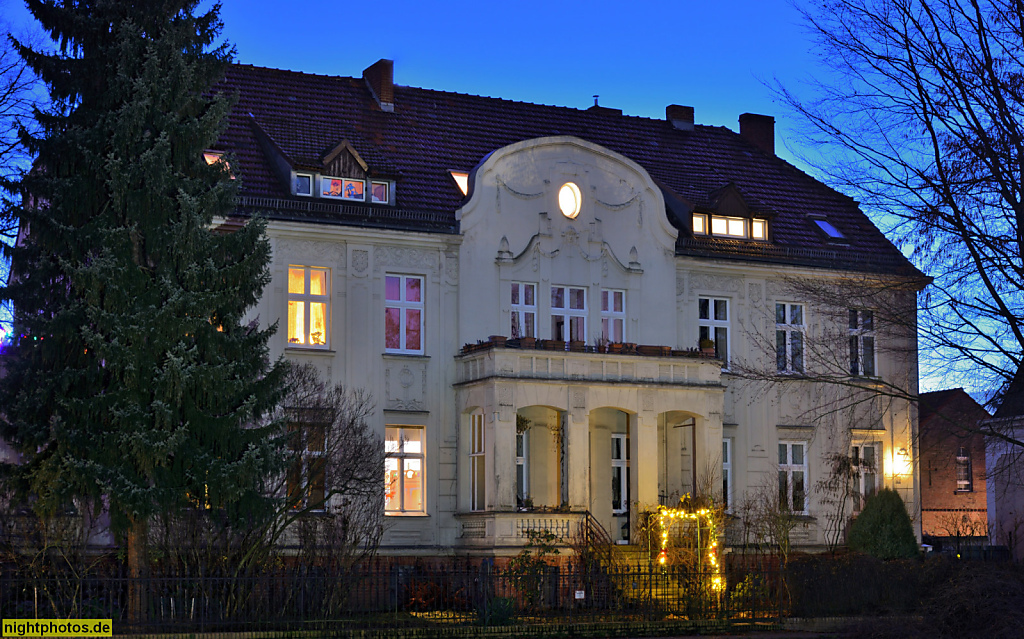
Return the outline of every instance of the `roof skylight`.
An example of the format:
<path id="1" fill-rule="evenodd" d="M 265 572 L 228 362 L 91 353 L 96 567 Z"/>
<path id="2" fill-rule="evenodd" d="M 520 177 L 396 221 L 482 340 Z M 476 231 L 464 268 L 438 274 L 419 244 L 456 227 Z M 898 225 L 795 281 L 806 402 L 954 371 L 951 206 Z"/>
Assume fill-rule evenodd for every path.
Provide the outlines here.
<path id="1" fill-rule="evenodd" d="M 831 239 L 845 239 L 845 237 L 836 227 L 826 220 L 822 219 L 815 219 L 813 220 L 822 231 Z"/>

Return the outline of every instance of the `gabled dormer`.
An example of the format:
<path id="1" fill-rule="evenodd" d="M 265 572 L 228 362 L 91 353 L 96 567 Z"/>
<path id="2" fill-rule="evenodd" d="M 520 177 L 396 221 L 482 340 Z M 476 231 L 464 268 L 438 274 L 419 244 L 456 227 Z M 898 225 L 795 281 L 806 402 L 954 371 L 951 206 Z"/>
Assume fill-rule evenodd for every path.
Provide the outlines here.
<path id="1" fill-rule="evenodd" d="M 691 229 L 695 237 L 708 237 L 743 240 L 769 241 L 769 221 L 771 213 L 752 203 L 749 198 L 745 197 L 737 186 L 731 182 L 709 194 L 707 202 L 694 208 L 692 215 L 692 224 Z"/>
<path id="2" fill-rule="evenodd" d="M 250 123 L 269 165 L 283 188 L 292 196 L 377 204 L 394 204 L 394 180 L 382 177 L 372 169 L 347 138 L 330 146 L 319 156 L 300 162 L 290 157 L 251 115 Z"/>

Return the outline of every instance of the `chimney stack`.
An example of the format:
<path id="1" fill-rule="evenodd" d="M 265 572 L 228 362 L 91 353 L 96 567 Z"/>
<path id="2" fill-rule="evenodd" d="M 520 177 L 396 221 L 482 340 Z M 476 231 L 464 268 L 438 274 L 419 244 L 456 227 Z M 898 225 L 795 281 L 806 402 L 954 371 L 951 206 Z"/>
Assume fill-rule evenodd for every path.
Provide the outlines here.
<path id="1" fill-rule="evenodd" d="M 363 77 L 382 111 L 394 112 L 393 60 L 381 59 L 363 71 Z"/>
<path id="2" fill-rule="evenodd" d="M 690 106 L 673 105 L 666 106 L 666 118 L 675 128 L 685 131 L 692 131 L 694 128 L 694 108 Z"/>
<path id="3" fill-rule="evenodd" d="M 775 122 L 774 117 L 770 116 L 748 113 L 739 115 L 740 135 L 753 145 L 771 155 L 775 155 L 774 126 Z"/>

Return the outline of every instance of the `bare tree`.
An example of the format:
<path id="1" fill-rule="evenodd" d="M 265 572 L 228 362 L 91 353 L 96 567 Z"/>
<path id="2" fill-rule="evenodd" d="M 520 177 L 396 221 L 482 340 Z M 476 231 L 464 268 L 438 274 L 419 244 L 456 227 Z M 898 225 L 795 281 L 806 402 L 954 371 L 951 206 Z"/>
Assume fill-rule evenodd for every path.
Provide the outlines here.
<path id="1" fill-rule="evenodd" d="M 779 92 L 810 123 L 809 147 L 828 162 L 816 162 L 828 181 L 858 198 L 916 263 L 937 279 L 921 297 L 921 359 L 925 374 L 941 375 L 948 383 L 983 389 L 1007 385 L 1020 365 L 1024 342 L 1024 286 L 1024 179 L 1024 0 L 813 0 L 803 9 L 809 26 L 817 37 L 821 59 L 831 74 L 819 74 L 815 97 L 805 101 L 783 88 Z"/>
<path id="2" fill-rule="evenodd" d="M 292 463 L 286 475 L 278 478 L 268 489 L 282 497 L 282 508 L 269 533 L 271 539 L 296 544 L 304 564 L 346 570 L 375 553 L 385 530 L 383 475 L 385 463 L 385 449 L 381 437 L 372 430 L 368 420 L 374 409 L 372 398 L 364 390 L 326 385 L 313 365 L 307 364 L 291 368 L 289 382 L 290 392 L 283 410 L 288 427 L 288 443 L 292 452 Z"/>

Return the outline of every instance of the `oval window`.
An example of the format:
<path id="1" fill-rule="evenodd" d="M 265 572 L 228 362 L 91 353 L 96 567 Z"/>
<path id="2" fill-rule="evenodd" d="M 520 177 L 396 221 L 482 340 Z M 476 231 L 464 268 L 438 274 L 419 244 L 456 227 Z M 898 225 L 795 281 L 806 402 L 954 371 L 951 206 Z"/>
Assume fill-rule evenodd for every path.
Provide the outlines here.
<path id="1" fill-rule="evenodd" d="M 577 185 L 571 182 L 566 182 L 560 189 L 558 197 L 559 207 L 564 216 L 570 219 L 574 219 L 579 214 L 581 207 L 581 193 Z"/>

